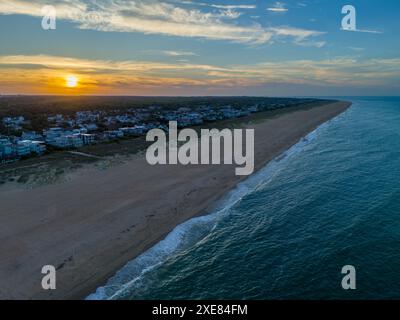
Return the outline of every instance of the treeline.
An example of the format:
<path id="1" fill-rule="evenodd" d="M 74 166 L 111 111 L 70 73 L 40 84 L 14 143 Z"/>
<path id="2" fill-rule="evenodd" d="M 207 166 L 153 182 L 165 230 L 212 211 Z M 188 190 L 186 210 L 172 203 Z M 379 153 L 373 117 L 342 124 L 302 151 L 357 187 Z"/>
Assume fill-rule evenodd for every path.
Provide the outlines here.
<path id="1" fill-rule="evenodd" d="M 255 105 L 256 104 L 267 104 L 278 103 L 286 104 L 290 103 L 299 104 L 310 101 L 315 101 L 315 99 L 274 98 L 260 97 L 124 97 L 120 96 L 116 97 L 94 96 L 0 96 L 0 118 L 7 116 L 17 116 L 22 115 L 31 118 L 35 115 L 41 115 L 58 114 L 71 115 L 78 111 L 124 109 L 146 107 L 154 105 L 166 108 L 176 109 L 182 107 L 194 107 L 204 105 L 211 105 L 215 107 L 230 105 L 235 107 Z"/>

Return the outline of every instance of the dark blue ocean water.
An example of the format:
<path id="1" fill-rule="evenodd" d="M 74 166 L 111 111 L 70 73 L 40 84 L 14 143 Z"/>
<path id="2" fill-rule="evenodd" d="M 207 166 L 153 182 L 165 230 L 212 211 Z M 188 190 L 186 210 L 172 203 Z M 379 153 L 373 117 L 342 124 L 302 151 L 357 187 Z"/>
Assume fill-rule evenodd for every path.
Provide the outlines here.
<path id="1" fill-rule="evenodd" d="M 355 102 L 350 109 L 338 117 L 323 125 L 275 161 L 236 188 L 213 214 L 191 220 L 180 226 L 163 241 L 125 267 L 91 298 L 134 299 L 355 299 L 367 298 L 372 299 L 400 298 L 400 98 L 346 98 Z M 341 286 L 343 265 L 353 265 L 356 269 L 357 290 L 344 291 Z"/>

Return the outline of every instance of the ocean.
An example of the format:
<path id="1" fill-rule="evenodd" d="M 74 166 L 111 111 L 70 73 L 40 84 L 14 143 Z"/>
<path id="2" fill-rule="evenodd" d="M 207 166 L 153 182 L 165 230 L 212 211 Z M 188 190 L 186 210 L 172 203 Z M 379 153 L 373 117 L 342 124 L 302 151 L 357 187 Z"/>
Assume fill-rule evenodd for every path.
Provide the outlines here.
<path id="1" fill-rule="evenodd" d="M 208 215 L 192 219 L 177 227 L 168 237 L 121 269 L 104 287 L 100 288 L 87 299 L 352 299 L 400 299 L 400 98 L 344 98 L 353 102 L 352 108 L 321 126 L 282 155 L 239 185 Z M 344 290 L 341 285 L 343 275 L 341 271 L 346 264 L 356 268 L 356 290 Z"/>

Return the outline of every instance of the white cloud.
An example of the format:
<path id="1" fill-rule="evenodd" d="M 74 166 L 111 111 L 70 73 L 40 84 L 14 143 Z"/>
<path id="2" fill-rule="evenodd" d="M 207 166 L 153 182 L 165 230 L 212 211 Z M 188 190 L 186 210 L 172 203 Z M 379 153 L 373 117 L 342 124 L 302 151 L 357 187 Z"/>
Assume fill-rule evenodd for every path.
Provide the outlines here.
<path id="1" fill-rule="evenodd" d="M 281 13 L 289 11 L 287 10 L 289 9 L 285 8 L 285 4 L 281 2 L 277 2 L 271 7 L 267 8 L 268 11 L 275 12 L 279 12 Z"/>
<path id="2" fill-rule="evenodd" d="M 193 1 L 185 0 L 187 1 L 181 1 L 180 3 L 192 5 L 202 6 L 206 6 L 221 9 L 255 9 L 258 7 L 255 5 L 249 5 L 237 4 L 229 5 L 213 4 L 201 2 Z"/>
<path id="3" fill-rule="evenodd" d="M 294 28 L 286 26 L 276 28 L 271 28 L 271 29 L 277 37 L 284 38 L 290 37 L 290 38 L 294 39 L 294 42 L 299 45 L 306 46 L 323 47 L 326 43 L 323 41 L 314 41 L 309 39 L 325 34 L 323 32 Z"/>
<path id="4" fill-rule="evenodd" d="M 195 56 L 198 54 L 192 53 L 194 52 L 182 51 L 162 51 L 165 55 L 177 57 L 186 56 Z"/>
<path id="5" fill-rule="evenodd" d="M 347 47 L 351 50 L 359 52 L 367 50 L 366 49 L 362 47 Z"/>
<path id="6" fill-rule="evenodd" d="M 179 6 L 161 1 L 151 0 L 124 1 L 120 0 L 72 0 L 62 0 L 53 5 L 57 10 L 57 17 L 75 23 L 80 28 L 108 32 L 138 32 L 146 34 L 158 34 L 171 36 L 205 38 L 215 40 L 225 40 L 242 43 L 257 44 L 267 43 L 275 37 L 285 36 L 294 39 L 296 44 L 304 44 L 307 37 L 317 35 L 316 31 L 291 28 L 288 33 L 286 29 L 272 28 L 265 28 L 257 23 L 243 25 L 231 21 L 241 15 L 233 9 L 250 9 L 254 6 L 240 5 L 211 5 L 225 9 L 214 12 L 206 12 L 196 9 Z M 1 0 L 0 5 L 0 14 L 21 14 L 41 17 L 41 6 L 47 5 L 49 1 L 41 0 L 32 1 L 24 0 Z M 303 34 L 300 42 L 298 34 Z"/>

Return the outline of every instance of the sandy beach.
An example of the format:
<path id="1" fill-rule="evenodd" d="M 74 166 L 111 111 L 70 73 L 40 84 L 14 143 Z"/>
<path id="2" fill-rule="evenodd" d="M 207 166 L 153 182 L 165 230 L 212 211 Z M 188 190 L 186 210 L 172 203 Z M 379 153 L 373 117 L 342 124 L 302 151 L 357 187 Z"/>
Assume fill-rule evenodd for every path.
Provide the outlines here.
<path id="1" fill-rule="evenodd" d="M 82 299 L 102 285 L 125 264 L 162 239 L 179 224 L 194 216 L 209 212 L 220 198 L 246 177 L 235 175 L 235 165 L 213 165 L 183 166 L 179 165 L 149 166 L 143 156 L 137 156 L 127 163 L 104 170 L 84 170 L 66 182 L 38 187 L 31 190 L 21 188 L 2 186 L 0 192 L 0 299 Z M 329 104 L 290 112 L 262 121 L 249 122 L 246 127 L 255 129 L 255 170 L 259 169 L 317 127 L 343 112 L 351 105 L 347 102 L 335 102 Z M 41 268 L 45 265 L 54 265 L 57 269 L 57 290 L 45 291 L 41 288 Z"/>

